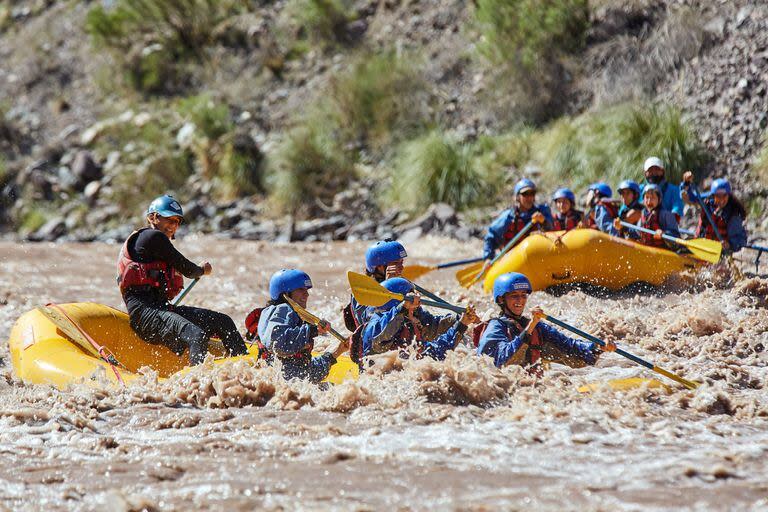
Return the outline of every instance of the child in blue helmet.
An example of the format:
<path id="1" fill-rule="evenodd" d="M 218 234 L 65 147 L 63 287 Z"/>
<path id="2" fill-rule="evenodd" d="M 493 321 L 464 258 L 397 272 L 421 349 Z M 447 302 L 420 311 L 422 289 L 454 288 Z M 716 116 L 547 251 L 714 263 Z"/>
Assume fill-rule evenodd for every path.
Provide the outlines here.
<path id="1" fill-rule="evenodd" d="M 478 355 L 486 355 L 492 358 L 497 367 L 513 364 L 531 367 L 534 373 L 540 373 L 539 361 L 542 359 L 567 365 L 576 368 L 595 364 L 603 351 L 612 351 L 616 349 L 614 342 L 608 342 L 604 349 L 593 343 L 568 337 L 550 326 L 540 322 L 544 315 L 543 311 L 537 307 L 532 309 L 532 319 L 528 319 L 523 316 L 528 297 L 532 291 L 531 283 L 525 275 L 513 272 L 500 275 L 494 282 L 493 292 L 494 300 L 501 310 L 499 316 L 490 320 L 485 327 L 480 337 L 477 350 Z"/>
<path id="2" fill-rule="evenodd" d="M 668 248 L 667 242 L 662 238 L 663 234 L 677 238 L 680 236 L 677 220 L 673 213 L 663 208 L 661 188 L 655 184 L 647 184 L 643 190 L 643 203 L 644 207 L 637 225 L 656 232 L 652 235 L 632 230 L 621 226 L 617 218 L 615 225 L 618 232 L 626 232 L 628 238 L 636 239 L 645 245 L 662 248 Z"/>
<path id="3" fill-rule="evenodd" d="M 366 275 L 370 276 L 380 283 L 387 279 L 402 276 L 404 264 L 407 253 L 403 245 L 398 241 L 387 239 L 375 243 L 368 248 L 365 255 L 366 265 Z M 368 320 L 372 309 L 359 304 L 352 296 L 350 302 L 343 308 L 343 314 L 345 325 L 350 331 L 354 332 Z"/>
<path id="4" fill-rule="evenodd" d="M 267 306 L 261 313 L 258 323 L 258 337 L 263 346 L 282 362 L 283 377 L 287 380 L 294 378 L 305 379 L 318 383 L 327 377 L 331 367 L 339 356 L 348 348 L 346 344 L 340 343 L 333 349 L 313 358 L 314 339 L 319 335 L 327 334 L 330 330 L 329 324 L 323 321 L 319 327 L 303 321 L 287 302 L 286 295 L 302 307 L 306 307 L 312 283 L 310 278 L 305 272 L 295 269 L 284 269 L 275 273 L 270 280 L 269 286 L 270 300 Z"/>
<path id="5" fill-rule="evenodd" d="M 510 241 L 530 222 L 535 222 L 542 230 L 551 230 L 553 226 L 551 212 L 547 204 L 535 204 L 536 186 L 531 179 L 522 179 L 515 185 L 514 192 L 516 204 L 513 208 L 503 211 L 488 228 L 487 233 L 484 238 L 484 259 L 489 260 L 493 258 L 497 251 L 501 249 Z"/>
<path id="6" fill-rule="evenodd" d="M 618 236 L 618 232 L 614 227 L 614 220 L 618 215 L 618 210 L 614 202 L 611 198 L 612 194 L 611 188 L 606 183 L 598 182 L 589 186 L 588 203 L 590 207 L 586 223 L 589 228 L 596 229 L 614 236 Z"/>
<path id="7" fill-rule="evenodd" d="M 415 342 L 419 355 L 439 360 L 445 359 L 446 353 L 454 348 L 471 323 L 478 321 L 477 315 L 470 306 L 462 316 L 451 314 L 443 316 L 433 315 L 420 307 L 420 298 L 418 294 L 414 294 L 405 301 L 391 300 L 382 306 L 374 310 L 363 331 L 363 355 L 373 355 L 396 349 L 403 349 Z M 389 291 L 405 295 L 413 293 L 413 286 L 410 281 L 399 277 L 386 280 L 381 284 Z"/>
<path id="8" fill-rule="evenodd" d="M 576 203 L 575 195 L 569 188 L 560 188 L 554 193 L 552 198 L 556 205 L 557 213 L 553 218 L 553 230 L 558 231 L 569 231 L 581 227 L 584 219 L 584 215 L 582 211 L 575 209 Z"/>
<path id="9" fill-rule="evenodd" d="M 627 222 L 635 225 L 640 219 L 643 207 L 641 203 L 641 191 L 638 183 L 632 180 L 624 180 L 619 185 L 617 190 L 622 199 L 622 203 L 618 211 L 618 218 L 622 221 Z"/>
<path id="10" fill-rule="evenodd" d="M 747 214 L 746 210 L 741 201 L 732 194 L 732 189 L 728 180 L 723 178 L 717 179 L 712 182 L 709 193 L 707 197 L 699 197 L 691 186 L 694 177 L 691 172 L 686 172 L 683 177 L 683 183 L 681 187 L 681 197 L 688 202 L 701 200 L 708 209 L 716 226 L 711 225 L 704 210 L 700 211 L 699 221 L 696 230 L 696 236 L 716 240 L 721 239 L 723 243 L 723 249 L 728 252 L 737 252 L 747 244 L 747 235 L 744 224 Z"/>

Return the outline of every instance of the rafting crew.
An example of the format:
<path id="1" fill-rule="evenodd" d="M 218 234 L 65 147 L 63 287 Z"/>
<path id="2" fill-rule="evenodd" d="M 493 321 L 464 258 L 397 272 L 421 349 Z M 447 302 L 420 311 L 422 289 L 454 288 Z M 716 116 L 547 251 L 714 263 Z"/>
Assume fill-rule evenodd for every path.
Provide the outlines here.
<path id="1" fill-rule="evenodd" d="M 639 220 L 636 225 L 654 232 L 654 234 L 639 232 L 622 226 L 619 219 L 615 220 L 614 227 L 620 233 L 625 234 L 627 238 L 638 240 L 642 244 L 654 247 L 674 249 L 674 246 L 669 246 L 663 238 L 663 234 L 680 239 L 680 234 L 677 219 L 673 213 L 663 208 L 661 200 L 661 190 L 659 186 L 654 184 L 647 184 L 643 190 L 643 209 Z"/>
<path id="2" fill-rule="evenodd" d="M 405 356 L 405 349 L 412 346 L 416 349 L 417 357 L 428 357 L 438 360 L 444 360 L 447 352 L 455 348 L 470 325 L 480 321 L 471 305 L 462 315 L 449 314 L 442 316 L 433 315 L 422 308 L 419 294 L 415 293 L 413 284 L 404 278 L 396 277 L 384 281 L 380 284 L 390 292 L 405 295 L 405 300 L 393 299 L 373 311 L 362 332 L 363 354 L 369 356 L 397 349 Z"/>
<path id="3" fill-rule="evenodd" d="M 614 220 L 618 215 L 618 210 L 612 198 L 612 189 L 606 183 L 598 182 L 589 186 L 587 199 L 589 207 L 589 210 L 586 222 L 586 226 L 615 236 L 619 234 L 614 227 Z"/>
<path id="4" fill-rule="evenodd" d="M 288 302 L 286 297 L 292 300 L 302 308 L 306 308 L 312 283 L 309 275 L 299 269 L 283 269 L 276 272 L 271 278 L 269 284 L 269 301 L 259 316 L 258 325 L 258 337 L 264 348 L 282 363 L 283 376 L 287 380 L 295 378 L 308 380 L 314 383 L 318 383 L 327 377 L 332 366 L 340 355 L 349 347 L 344 343 L 338 343 L 336 347 L 317 356 L 312 355 L 315 337 L 330 333 L 330 324 L 323 320 L 316 326 L 304 321 Z"/>
<path id="5" fill-rule="evenodd" d="M 569 188 L 560 188 L 553 194 L 552 199 L 555 203 L 557 212 L 553 218 L 553 231 L 569 231 L 581 227 L 584 219 L 584 213 L 576 208 L 576 200 L 575 195 Z"/>
<path id="6" fill-rule="evenodd" d="M 662 209 L 671 212 L 675 215 L 678 223 L 684 212 L 684 204 L 680 195 L 680 188 L 666 180 L 666 172 L 664 164 L 660 158 L 653 156 L 646 159 L 643 166 L 645 181 L 644 185 L 651 184 L 658 185 L 662 197 L 661 204 Z"/>
<path id="7" fill-rule="evenodd" d="M 494 302 L 500 307 L 499 315 L 475 328 L 475 338 L 478 344 L 477 354 L 490 356 L 497 367 L 514 364 L 528 367 L 531 373 L 540 374 L 542 360 L 559 363 L 575 368 L 595 364 L 603 351 L 613 351 L 617 348 L 613 342 L 607 342 L 605 347 L 601 348 L 594 343 L 570 338 L 552 327 L 539 321 L 545 316 L 540 307 L 532 307 L 530 320 L 523 315 L 529 296 L 533 290 L 530 282 L 526 276 L 519 273 L 512 272 L 500 275 L 494 282 L 493 289 Z"/>
<path id="8" fill-rule="evenodd" d="M 485 260 L 490 260 L 495 256 L 496 252 L 502 248 L 531 222 L 538 225 L 540 230 L 548 231 L 553 229 L 553 221 L 550 209 L 546 204 L 536 204 L 536 195 L 537 189 L 535 183 L 529 179 L 521 179 L 514 187 L 515 206 L 504 211 L 490 224 L 484 239 L 484 249 L 483 256 Z"/>
<path id="9" fill-rule="evenodd" d="M 731 186 L 728 180 L 723 178 L 713 180 L 709 193 L 706 197 L 698 194 L 695 188 L 691 186 L 693 182 L 693 174 L 689 171 L 683 174 L 680 196 L 685 202 L 699 204 L 700 208 L 698 224 L 696 230 L 696 237 L 703 237 L 714 240 L 721 240 L 725 251 L 732 253 L 736 252 L 747 245 L 747 235 L 744 225 L 747 214 L 745 207 L 740 200 L 733 195 Z M 715 225 L 714 227 L 707 217 L 707 213 L 703 208 L 707 209 Z"/>
<path id="10" fill-rule="evenodd" d="M 632 224 L 636 224 L 640 219 L 643 207 L 641 203 L 641 192 L 639 184 L 632 180 L 624 180 L 618 186 L 617 191 L 621 197 L 622 203 L 618 211 L 618 218 L 622 221 Z"/>
<path id="11" fill-rule="evenodd" d="M 130 318 L 130 326 L 141 339 L 153 344 L 163 344 L 179 355 L 189 349 L 189 365 L 196 365 L 202 363 L 208 352 L 209 337 L 219 336 L 230 357 L 248 354 L 246 346 L 232 319 L 225 314 L 202 308 L 186 306 L 174 306 L 169 303 L 183 289 L 183 277 L 195 279 L 212 274 L 212 266 L 208 261 L 199 266 L 182 255 L 172 244 L 176 232 L 184 219 L 182 207 L 172 196 L 164 195 L 152 201 L 146 212 L 148 227 L 137 230 L 130 235 L 120 250 L 117 281 Z"/>
<path id="12" fill-rule="evenodd" d="M 377 242 L 367 248 L 365 256 L 365 274 L 372 277 L 380 283 L 390 278 L 403 276 L 404 261 L 407 256 L 406 250 L 400 242 L 390 239 L 386 239 Z M 345 325 L 349 331 L 354 332 L 366 323 L 370 315 L 371 309 L 358 303 L 354 298 L 350 296 L 350 301 L 342 310 Z"/>

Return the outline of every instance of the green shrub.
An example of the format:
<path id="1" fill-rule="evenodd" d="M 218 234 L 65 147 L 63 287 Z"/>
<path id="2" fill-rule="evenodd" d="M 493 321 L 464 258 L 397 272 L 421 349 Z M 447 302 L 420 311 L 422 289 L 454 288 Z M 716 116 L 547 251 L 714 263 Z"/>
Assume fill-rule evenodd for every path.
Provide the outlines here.
<path id="1" fill-rule="evenodd" d="M 285 11 L 290 15 L 292 22 L 296 23 L 307 38 L 316 44 L 327 46 L 331 46 L 335 43 L 344 41 L 346 24 L 351 20 L 348 11 L 348 7 L 342 0 L 291 0 Z"/>
<path id="2" fill-rule="evenodd" d="M 402 56 L 393 51 L 362 55 L 347 72 L 332 77 L 329 90 L 330 114 L 343 139 L 349 143 L 359 143 L 378 153 L 393 143 L 409 138 L 424 128 L 429 122 L 428 104 L 429 100 L 424 81 L 417 71 L 418 64 L 413 56 Z"/>
<path id="3" fill-rule="evenodd" d="M 768 130 L 764 136 L 763 147 L 756 157 L 753 166 L 753 171 L 763 186 L 768 187 Z"/>
<path id="4" fill-rule="evenodd" d="M 275 153 L 270 162 L 269 188 L 271 199 L 279 210 L 306 215 L 317 212 L 318 207 L 315 201 L 321 201 L 326 204 L 330 203 L 337 192 L 347 185 L 356 176 L 352 163 L 337 141 L 333 139 L 320 123 L 310 122 L 291 131 Z"/>
<path id="5" fill-rule="evenodd" d="M 47 212 L 38 207 L 32 207 L 23 213 L 18 229 L 20 234 L 25 235 L 35 232 L 47 222 L 48 218 Z"/>
<path id="6" fill-rule="evenodd" d="M 584 48 L 589 21 L 589 12 L 587 0 L 477 0 L 476 18 L 482 38 L 478 46 L 480 53 L 488 58 L 492 64 L 489 81 L 493 86 L 488 93 L 488 101 L 498 105 L 497 115 L 505 120 L 522 120 L 539 124 L 560 115 L 566 104 L 574 70 L 569 70 L 566 60 L 568 56 L 579 52 Z"/>
<path id="7" fill-rule="evenodd" d="M 403 144 L 396 158 L 389 198 L 398 204 L 412 210 L 421 210 L 436 202 L 445 202 L 459 209 L 493 203 L 500 189 L 501 173 L 492 173 L 486 174 L 479 171 L 475 163 L 475 149 L 472 145 L 457 142 L 447 135 L 437 131 L 433 131 L 413 141 Z"/>
<path id="8" fill-rule="evenodd" d="M 202 94 L 179 100 L 178 112 L 184 116 L 196 126 L 208 139 L 217 139 L 229 132 L 234 128 L 230 118 L 229 108 L 223 104 L 217 104 L 209 94 Z"/>

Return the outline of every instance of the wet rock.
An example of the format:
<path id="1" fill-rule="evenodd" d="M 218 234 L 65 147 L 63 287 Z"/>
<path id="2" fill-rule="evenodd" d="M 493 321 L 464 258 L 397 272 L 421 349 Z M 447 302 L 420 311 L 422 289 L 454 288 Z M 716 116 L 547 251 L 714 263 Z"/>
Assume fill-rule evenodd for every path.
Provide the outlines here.
<path id="1" fill-rule="evenodd" d="M 345 27 L 345 39 L 350 43 L 355 43 L 361 40 L 365 34 L 368 29 L 368 23 L 363 19 L 359 19 L 348 23 Z"/>
<path id="2" fill-rule="evenodd" d="M 374 221 L 364 221 L 350 226 L 346 236 L 347 241 L 368 240 L 374 238 L 377 225 Z"/>
<path id="3" fill-rule="evenodd" d="M 27 238 L 32 241 L 53 241 L 64 235 L 66 232 L 66 228 L 65 219 L 61 217 L 56 217 L 47 221 L 47 222 Z"/>
<path id="4" fill-rule="evenodd" d="M 297 223 L 293 240 L 305 240 L 313 236 L 317 237 L 325 234 L 332 233 L 337 229 L 345 225 L 346 219 L 343 215 L 336 215 L 327 219 L 317 219 L 309 221 L 305 221 Z"/>
<path id="5" fill-rule="evenodd" d="M 98 180 L 103 177 L 102 167 L 96 163 L 91 153 L 86 150 L 81 150 L 75 156 L 72 165 L 72 171 L 78 181 L 79 190 L 82 190 L 89 182 Z"/>
<path id="6" fill-rule="evenodd" d="M 132 233 L 133 229 L 130 225 L 125 225 L 104 232 L 96 236 L 95 240 L 100 242 L 115 243 L 123 243 L 128 237 Z"/>
<path id="7" fill-rule="evenodd" d="M 71 170 L 68 166 L 63 166 L 58 169 L 57 173 L 58 183 L 61 188 L 65 190 L 72 190 L 76 189 L 79 180 Z"/>

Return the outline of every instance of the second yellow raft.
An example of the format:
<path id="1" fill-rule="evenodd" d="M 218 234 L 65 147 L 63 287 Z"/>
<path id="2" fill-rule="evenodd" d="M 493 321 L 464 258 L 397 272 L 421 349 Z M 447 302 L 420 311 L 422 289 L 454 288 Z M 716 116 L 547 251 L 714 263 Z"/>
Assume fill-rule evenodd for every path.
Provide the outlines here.
<path id="1" fill-rule="evenodd" d="M 489 293 L 497 276 L 509 272 L 519 272 L 525 274 L 530 280 L 534 290 L 542 290 L 559 285 L 582 283 L 604 287 L 611 290 L 618 290 L 635 283 L 646 283 L 657 286 L 665 283 L 671 276 L 685 270 L 696 268 L 703 264 L 699 260 L 664 249 L 650 247 L 621 238 L 614 237 L 595 229 L 578 229 L 567 232 L 560 231 L 531 234 L 497 262 L 488 272 L 484 280 L 484 290 Z"/>

